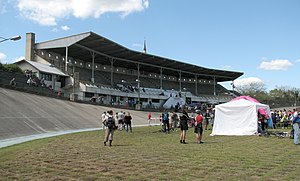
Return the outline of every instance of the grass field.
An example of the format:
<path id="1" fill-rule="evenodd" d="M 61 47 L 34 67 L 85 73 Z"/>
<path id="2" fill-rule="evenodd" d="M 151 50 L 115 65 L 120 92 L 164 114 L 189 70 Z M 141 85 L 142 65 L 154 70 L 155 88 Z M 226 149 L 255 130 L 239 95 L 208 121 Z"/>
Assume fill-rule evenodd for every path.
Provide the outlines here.
<path id="1" fill-rule="evenodd" d="M 0 176 L 1 180 L 300 180 L 300 146 L 295 146 L 291 139 L 287 138 L 248 136 L 219 136 L 209 137 L 210 131 L 205 131 L 203 139 L 204 144 L 196 144 L 193 130 L 189 128 L 187 142 L 189 143 L 185 145 L 179 143 L 179 131 L 166 134 L 159 132 L 160 126 L 155 126 L 151 127 L 146 127 L 134 128 L 132 133 L 120 132 L 116 132 L 114 141 L 112 147 L 103 147 L 103 131 L 95 131 L 72 134 L 33 141 L 0 149 Z"/>

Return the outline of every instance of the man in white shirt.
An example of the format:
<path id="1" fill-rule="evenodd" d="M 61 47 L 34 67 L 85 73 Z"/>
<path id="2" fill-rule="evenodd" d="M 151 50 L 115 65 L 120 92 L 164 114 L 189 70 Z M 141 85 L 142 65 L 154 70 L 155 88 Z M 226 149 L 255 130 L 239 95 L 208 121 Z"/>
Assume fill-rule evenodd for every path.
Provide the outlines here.
<path id="1" fill-rule="evenodd" d="M 122 131 L 123 125 L 124 120 L 123 122 L 124 116 L 123 111 L 119 111 L 121 112 L 118 112 L 117 116 L 118 124 L 118 128 L 121 132 Z"/>

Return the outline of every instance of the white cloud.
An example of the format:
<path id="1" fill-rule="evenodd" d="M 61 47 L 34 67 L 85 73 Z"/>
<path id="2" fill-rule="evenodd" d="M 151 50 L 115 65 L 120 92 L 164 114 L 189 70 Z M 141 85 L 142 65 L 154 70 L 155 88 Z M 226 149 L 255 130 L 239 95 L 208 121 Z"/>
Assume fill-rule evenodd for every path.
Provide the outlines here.
<path id="1" fill-rule="evenodd" d="M 246 85 L 248 85 L 252 83 L 264 84 L 264 83 L 261 79 L 254 77 L 249 77 L 247 78 L 242 78 L 234 80 L 234 85 L 237 87 L 242 87 Z"/>
<path id="2" fill-rule="evenodd" d="M 6 57 L 7 57 L 4 53 L 0 52 L 0 61 L 1 63 L 5 63 L 5 61 Z"/>
<path id="3" fill-rule="evenodd" d="M 300 59 L 297 60 L 295 62 L 299 63 L 297 62 L 300 62 Z"/>
<path id="4" fill-rule="evenodd" d="M 70 28 L 67 26 L 61 26 L 61 29 L 65 31 L 68 31 Z"/>
<path id="5" fill-rule="evenodd" d="M 269 70 L 287 70 L 290 66 L 294 65 L 288 60 L 284 60 L 276 59 L 278 60 L 264 61 L 262 62 L 259 67 L 260 69 Z"/>
<path id="6" fill-rule="evenodd" d="M 83 19 L 91 17 L 98 18 L 103 14 L 110 12 L 111 13 L 120 13 L 122 18 L 130 14 L 130 13 L 142 11 L 149 7 L 149 0 L 87 0 L 83 1 L 79 0 L 63 0 L 65 1 L 57 0 L 49 0 L 45 1 L 35 0 L 18 0 L 17 6 L 19 10 L 21 15 L 25 18 L 36 22 L 41 25 L 52 26 L 57 25 L 57 21 L 68 17 L 72 16 Z"/>

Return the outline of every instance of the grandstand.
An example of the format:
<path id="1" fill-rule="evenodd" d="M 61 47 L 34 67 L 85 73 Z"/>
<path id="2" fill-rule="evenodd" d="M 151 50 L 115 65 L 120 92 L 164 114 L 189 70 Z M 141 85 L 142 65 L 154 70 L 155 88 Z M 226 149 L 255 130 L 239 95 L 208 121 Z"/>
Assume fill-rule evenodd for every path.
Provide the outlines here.
<path id="1" fill-rule="evenodd" d="M 56 75 L 57 79 L 51 81 L 62 81 L 60 89 L 65 97 L 70 97 L 75 100 L 88 101 L 92 100 L 104 104 L 134 106 L 139 109 L 149 106 L 160 107 L 172 96 L 177 97 L 182 97 L 186 103 L 202 102 L 213 103 L 227 102 L 230 98 L 230 92 L 218 82 L 232 81 L 244 74 L 239 72 L 211 69 L 198 66 L 158 56 L 131 50 L 103 37 L 92 32 L 87 32 L 79 34 L 38 43 L 35 42 L 35 33 L 26 33 L 26 42 L 25 61 L 31 62 L 31 61 L 45 64 L 49 64 L 69 76 L 62 76 Z"/>

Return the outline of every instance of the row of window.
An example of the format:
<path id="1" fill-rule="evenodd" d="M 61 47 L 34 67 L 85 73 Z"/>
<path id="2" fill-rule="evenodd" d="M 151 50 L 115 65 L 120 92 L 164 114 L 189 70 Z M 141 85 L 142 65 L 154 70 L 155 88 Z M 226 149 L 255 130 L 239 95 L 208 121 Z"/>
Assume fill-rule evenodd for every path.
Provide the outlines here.
<path id="1" fill-rule="evenodd" d="M 44 73 L 40 73 L 40 79 L 44 79 L 46 81 L 52 81 L 52 75 L 50 74 Z"/>

